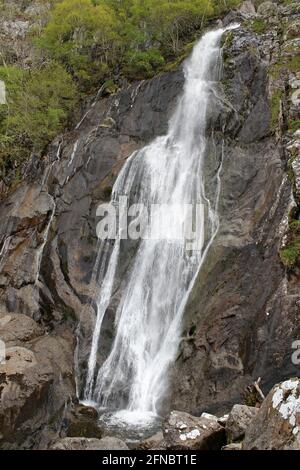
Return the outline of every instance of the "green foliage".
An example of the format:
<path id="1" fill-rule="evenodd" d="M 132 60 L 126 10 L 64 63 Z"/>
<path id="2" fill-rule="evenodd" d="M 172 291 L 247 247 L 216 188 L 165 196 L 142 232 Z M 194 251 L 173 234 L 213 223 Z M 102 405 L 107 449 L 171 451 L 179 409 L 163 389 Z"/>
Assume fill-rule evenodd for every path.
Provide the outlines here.
<path id="1" fill-rule="evenodd" d="M 124 68 L 124 71 L 129 78 L 133 79 L 137 79 L 148 78 L 154 75 L 156 71 L 160 69 L 164 65 L 165 61 L 163 57 L 157 49 L 152 48 L 145 51 L 129 51 L 126 56 L 126 60 Z"/>
<path id="2" fill-rule="evenodd" d="M 284 247 L 280 251 L 280 258 L 282 262 L 288 269 L 293 269 L 297 264 L 299 267 L 300 259 L 300 221 L 298 218 L 297 210 L 292 210 L 289 215 L 289 230 L 287 236 L 287 241 Z M 293 158 L 289 163 L 290 167 L 291 166 Z"/>
<path id="3" fill-rule="evenodd" d="M 76 79 L 80 81 L 83 86 L 89 86 L 98 82 L 107 75 L 111 62 L 113 61 L 118 39 L 118 22 L 114 11 L 108 6 L 101 3 L 94 4 L 91 0 L 65 0 L 55 6 L 52 17 L 45 29 L 42 35 L 36 42 L 43 49 L 47 50 L 52 58 L 60 61 L 66 65 Z"/>
<path id="4" fill-rule="evenodd" d="M 285 266 L 289 268 L 293 268 L 297 263 L 300 257 L 300 235 L 298 235 L 290 241 L 290 243 L 284 248 L 280 251 L 280 257 L 282 262 Z"/>
<path id="5" fill-rule="evenodd" d="M 273 131 L 277 127 L 280 111 L 281 101 L 283 93 L 282 90 L 276 90 L 273 94 L 270 101 L 271 113 L 271 128 Z"/>
<path id="6" fill-rule="evenodd" d="M 256 18 L 252 23 L 252 27 L 253 31 L 259 34 L 262 34 L 266 32 L 267 26 L 266 22 L 261 18 Z"/>
<path id="7" fill-rule="evenodd" d="M 83 89 L 92 86 L 101 80 L 108 78 L 116 68 L 121 69 L 128 78 L 147 78 L 163 65 L 166 58 L 176 55 L 181 51 L 183 44 L 190 35 L 204 24 L 206 18 L 214 14 L 212 0 L 125 0 L 121 2 L 117 0 L 64 0 L 55 6 L 52 17 L 41 36 L 36 41 L 42 50 L 48 51 L 51 57 L 62 62 L 79 82 Z"/>
<path id="8" fill-rule="evenodd" d="M 221 15 L 226 12 L 237 7 L 242 3 L 241 0 L 213 0 L 212 3 L 213 9 L 215 16 Z"/>
<path id="9" fill-rule="evenodd" d="M 29 157 L 32 152 L 40 153 L 57 133 L 61 131 L 67 122 L 69 113 L 74 107 L 79 90 L 83 92 L 91 91 L 103 84 L 103 94 L 115 93 L 121 78 L 126 78 L 130 80 L 149 78 L 159 71 L 177 66 L 188 54 L 192 45 L 209 18 L 222 14 L 239 4 L 240 0 L 35 0 L 46 7 L 38 12 L 25 12 L 26 0 L 18 3 L 11 3 L 0 0 L 1 12 L 5 19 L 35 19 L 35 26 L 31 28 L 27 41 L 31 40 L 35 49 L 34 59 L 29 69 L 22 70 L 14 64 L 4 63 L 0 68 L 0 79 L 5 81 L 7 92 L 7 105 L 0 105 L 0 172 L 3 176 L 11 171 L 20 178 L 20 163 Z"/>
<path id="10" fill-rule="evenodd" d="M 74 106 L 77 94 L 75 85 L 70 76 L 60 64 L 52 62 L 41 68 L 31 71 L 26 71 L 13 67 L 0 67 L 0 79 L 5 81 L 7 92 L 7 105 L 0 106 L 0 163 L 2 172 L 14 166 L 15 159 L 19 161 L 27 158 L 32 151 L 40 152 L 45 146 L 62 128 L 66 122 L 70 111 Z"/>
<path id="11" fill-rule="evenodd" d="M 288 130 L 293 133 L 294 132 L 295 132 L 300 129 L 300 120 L 289 120 L 288 125 Z"/>

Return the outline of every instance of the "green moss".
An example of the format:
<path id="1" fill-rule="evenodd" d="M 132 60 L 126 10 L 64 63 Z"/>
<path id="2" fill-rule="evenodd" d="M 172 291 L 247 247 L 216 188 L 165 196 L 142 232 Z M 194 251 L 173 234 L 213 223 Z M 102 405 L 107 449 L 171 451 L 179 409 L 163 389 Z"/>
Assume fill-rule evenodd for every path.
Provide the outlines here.
<path id="1" fill-rule="evenodd" d="M 299 128 L 300 130 L 300 120 L 289 120 L 288 125 L 288 131 L 293 133 L 297 131 Z"/>
<path id="2" fill-rule="evenodd" d="M 118 90 L 118 86 L 114 83 L 115 82 L 111 79 L 108 80 L 107 79 L 103 85 L 102 90 L 102 94 L 104 95 L 108 95 L 116 93 Z"/>
<path id="3" fill-rule="evenodd" d="M 296 236 L 284 249 L 280 250 L 280 257 L 282 262 L 286 267 L 291 268 L 295 266 L 299 257 L 300 257 L 300 236 Z"/>
<path id="4" fill-rule="evenodd" d="M 296 157 L 296 155 L 292 155 L 292 156 L 289 160 L 287 166 L 287 173 L 290 180 L 293 185 L 294 183 L 294 178 L 295 180 L 292 164 Z M 290 219 L 293 220 L 293 218 Z"/>
<path id="5" fill-rule="evenodd" d="M 289 230 L 287 236 L 287 242 L 284 248 L 280 249 L 280 258 L 282 262 L 286 267 L 290 269 L 299 264 L 300 258 L 300 221 L 298 218 L 299 214 L 297 208 L 293 208 L 290 212 L 289 217 Z M 289 162 L 290 169 L 292 165 L 292 158 Z"/>
<path id="6" fill-rule="evenodd" d="M 251 25 L 253 31 L 259 34 L 262 34 L 266 32 L 267 27 L 267 23 L 261 18 L 258 18 L 254 20 Z"/>
<path id="7" fill-rule="evenodd" d="M 283 91 L 281 90 L 276 90 L 271 97 L 270 101 L 271 117 L 271 129 L 274 131 L 276 129 L 278 122 L 280 111 L 281 100 L 283 95 Z"/>

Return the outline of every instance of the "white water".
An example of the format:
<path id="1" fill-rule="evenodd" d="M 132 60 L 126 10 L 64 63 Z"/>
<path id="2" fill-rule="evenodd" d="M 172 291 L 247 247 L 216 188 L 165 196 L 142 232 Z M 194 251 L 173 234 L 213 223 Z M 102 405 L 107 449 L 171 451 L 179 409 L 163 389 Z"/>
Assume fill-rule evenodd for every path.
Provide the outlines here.
<path id="1" fill-rule="evenodd" d="M 73 148 L 71 156 L 68 163 L 68 166 L 71 166 L 72 163 L 76 154 L 79 142 L 79 140 L 77 140 L 74 145 Z"/>
<path id="2" fill-rule="evenodd" d="M 11 241 L 13 237 L 11 236 L 7 236 L 3 242 L 2 247 L 0 253 L 0 273 L 5 263 L 6 257 L 9 250 Z"/>
<path id="3" fill-rule="evenodd" d="M 198 233 L 200 249 L 187 251 L 183 242 L 178 240 L 141 240 L 130 268 L 126 274 L 115 318 L 115 336 L 109 355 L 101 366 L 97 366 L 97 353 L 101 345 L 101 333 L 102 323 L 112 298 L 121 247 L 121 241 L 116 239 L 107 268 L 108 244 L 102 243 L 101 248 L 103 254 L 100 269 L 104 273 L 97 303 L 97 310 L 84 394 L 84 402 L 92 402 L 99 407 L 114 411 L 113 420 L 142 426 L 157 416 L 162 399 L 165 395 L 168 384 L 168 369 L 175 359 L 180 340 L 182 317 L 194 281 L 219 228 L 218 207 L 220 183 L 221 162 L 211 184 L 213 196 L 209 199 L 205 192 L 204 169 L 207 143 L 205 136 L 207 107 L 216 82 L 219 78 L 221 51 L 219 45 L 224 28 L 205 34 L 195 47 L 184 68 L 185 78 L 184 92 L 170 121 L 168 134 L 157 139 L 130 157 L 120 173 L 113 190 L 112 201 L 117 203 L 119 196 L 127 195 L 131 203 L 142 203 L 148 207 L 152 204 L 203 204 Z M 184 219 L 187 214 L 183 212 Z"/>
<path id="4" fill-rule="evenodd" d="M 43 240 L 40 246 L 37 251 L 37 265 L 35 281 L 35 285 L 37 285 L 38 281 L 39 281 L 40 271 L 43 255 L 45 247 L 48 241 L 48 238 L 50 230 L 55 214 L 56 207 L 56 203 L 53 197 L 51 196 L 52 201 L 52 205 L 51 214 L 49 218 L 48 222 L 43 234 Z"/>

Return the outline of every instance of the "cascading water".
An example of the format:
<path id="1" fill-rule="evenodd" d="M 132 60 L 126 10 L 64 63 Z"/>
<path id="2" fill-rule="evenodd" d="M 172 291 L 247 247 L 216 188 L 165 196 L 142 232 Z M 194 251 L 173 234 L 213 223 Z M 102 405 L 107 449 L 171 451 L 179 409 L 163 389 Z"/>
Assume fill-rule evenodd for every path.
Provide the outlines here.
<path id="1" fill-rule="evenodd" d="M 100 270 L 103 274 L 97 302 L 97 311 L 84 393 L 84 401 L 96 403 L 97 407 L 113 410 L 115 419 L 130 424 L 145 424 L 159 413 L 159 407 L 168 385 L 167 374 L 169 366 L 175 359 L 180 340 L 182 317 L 194 281 L 218 230 L 219 220 L 217 211 L 220 191 L 221 161 L 210 184 L 212 188 L 210 197 L 206 196 L 204 175 L 206 148 L 206 123 L 207 107 L 216 82 L 219 78 L 221 51 L 219 44 L 223 32 L 236 26 L 209 32 L 197 43 L 190 58 L 186 61 L 184 67 L 185 79 L 184 92 L 170 121 L 168 135 L 154 139 L 152 143 L 132 155 L 124 166 L 113 188 L 112 203 L 117 204 L 120 196 L 128 196 L 129 205 L 137 202 L 149 208 L 153 204 L 166 204 L 170 207 L 182 207 L 180 223 L 184 223 L 188 216 L 185 204 L 199 204 L 200 210 L 197 232 L 198 246 L 187 249 L 186 240 L 174 239 L 168 224 L 163 224 L 162 232 L 164 236 L 141 240 L 136 250 L 133 261 L 123 283 L 115 319 L 115 336 L 109 355 L 100 367 L 97 363 L 97 353 L 101 345 L 101 326 L 113 294 L 118 263 L 122 249 L 122 242 L 117 238 L 108 261 L 109 241 L 101 243 Z"/>

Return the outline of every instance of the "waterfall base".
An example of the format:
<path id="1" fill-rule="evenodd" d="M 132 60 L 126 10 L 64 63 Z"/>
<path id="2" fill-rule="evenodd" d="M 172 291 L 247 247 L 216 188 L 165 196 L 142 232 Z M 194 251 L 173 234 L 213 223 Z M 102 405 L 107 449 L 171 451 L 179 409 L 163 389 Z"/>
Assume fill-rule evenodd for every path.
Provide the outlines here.
<path id="1" fill-rule="evenodd" d="M 149 437 L 161 429 L 161 425 L 162 421 L 161 417 L 150 412 L 143 412 L 139 410 L 132 411 L 126 410 L 120 410 L 116 412 L 103 412 L 99 419 L 99 424 L 104 430 L 109 432 L 125 441 L 128 444 L 132 443 L 133 444 Z"/>

